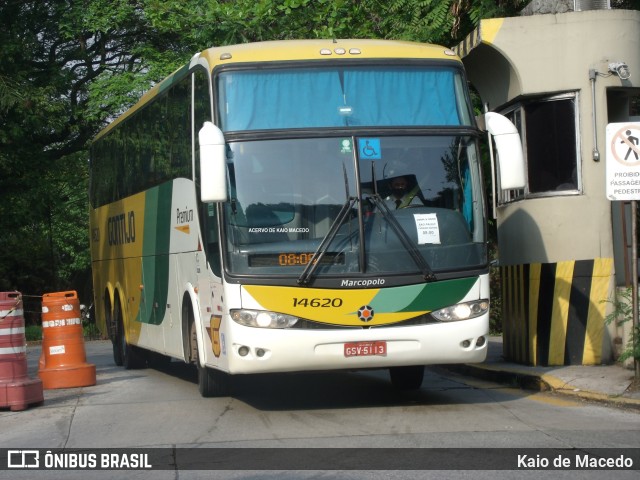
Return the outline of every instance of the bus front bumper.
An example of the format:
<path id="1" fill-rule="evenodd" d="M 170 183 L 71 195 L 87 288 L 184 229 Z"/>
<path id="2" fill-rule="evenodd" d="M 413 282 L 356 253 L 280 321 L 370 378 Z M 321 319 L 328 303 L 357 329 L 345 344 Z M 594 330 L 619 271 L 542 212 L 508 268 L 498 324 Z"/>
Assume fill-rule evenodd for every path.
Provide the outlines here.
<path id="1" fill-rule="evenodd" d="M 351 369 L 385 368 L 399 366 L 468 363 L 478 363 L 484 361 L 487 354 L 488 314 L 474 319 L 457 322 L 401 327 L 358 329 L 304 330 L 288 329 L 276 330 L 247 327 L 232 323 L 229 338 L 234 340 L 226 346 L 229 373 L 236 374 Z"/>

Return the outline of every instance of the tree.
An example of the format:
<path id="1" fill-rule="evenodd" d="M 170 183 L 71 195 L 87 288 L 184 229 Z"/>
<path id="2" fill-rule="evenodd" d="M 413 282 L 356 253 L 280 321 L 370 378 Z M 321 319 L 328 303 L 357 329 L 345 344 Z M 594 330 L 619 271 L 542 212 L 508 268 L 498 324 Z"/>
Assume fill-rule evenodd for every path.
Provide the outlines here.
<path id="1" fill-rule="evenodd" d="M 18 289 L 28 294 L 70 287 L 76 274 L 89 266 L 87 227 L 87 143 L 103 125 L 108 114 L 132 103 L 135 96 L 149 86 L 149 76 L 157 78 L 166 72 L 154 72 L 151 62 L 143 61 L 139 48 L 153 42 L 155 32 L 148 29 L 140 7 L 125 1 L 9 1 L 0 3 L 0 15 L 6 24 L 0 34 L 0 45 L 3 61 L 0 67 L 0 213 L 3 233 L 0 237 L 0 290 Z M 105 97 L 110 103 L 104 104 L 96 96 L 106 93 L 97 88 L 107 72 L 120 81 L 111 83 L 111 91 L 127 91 L 125 98 L 109 95 Z M 165 47 L 170 42 L 162 41 L 158 44 Z"/>
<path id="2" fill-rule="evenodd" d="M 386 5 L 380 28 L 385 33 L 386 38 L 396 38 L 440 44 L 447 46 L 453 46 L 465 37 L 479 23 L 480 19 L 501 16 L 510 16 L 526 5 L 529 1 L 475 0 L 390 0 Z"/>
<path id="3" fill-rule="evenodd" d="M 512 12 L 522 1 L 489 0 L 210 0 L 0 0 L 0 16 L 4 24 L 0 34 L 0 220 L 0 290 L 18 289 L 24 293 L 37 294 L 52 290 L 76 288 L 83 299 L 89 265 L 87 213 L 87 188 L 88 146 L 91 138 L 115 116 L 134 103 L 145 90 L 187 61 L 194 53 L 210 46 L 264 40 L 299 38 L 399 38 L 455 45 L 482 17 Z"/>

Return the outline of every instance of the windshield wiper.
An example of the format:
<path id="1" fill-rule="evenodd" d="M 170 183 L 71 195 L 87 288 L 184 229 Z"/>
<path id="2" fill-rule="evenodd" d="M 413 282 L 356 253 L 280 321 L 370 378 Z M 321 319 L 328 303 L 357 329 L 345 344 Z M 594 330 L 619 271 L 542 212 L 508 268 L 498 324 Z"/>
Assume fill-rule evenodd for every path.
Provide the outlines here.
<path id="1" fill-rule="evenodd" d="M 398 236 L 403 246 L 412 258 L 421 271 L 424 280 L 430 282 L 437 281 L 437 278 L 432 270 L 424 258 L 419 251 L 416 245 L 398 222 L 385 203 L 377 193 L 369 197 L 379 209 L 382 215 Z"/>
<path id="2" fill-rule="evenodd" d="M 315 252 L 311 260 L 307 264 L 297 281 L 298 285 L 307 285 L 325 254 L 330 244 L 334 239 L 339 229 L 345 222 L 357 200 L 355 197 L 349 197 L 343 206 L 335 219 L 331 225 L 328 232 L 325 236 Z"/>

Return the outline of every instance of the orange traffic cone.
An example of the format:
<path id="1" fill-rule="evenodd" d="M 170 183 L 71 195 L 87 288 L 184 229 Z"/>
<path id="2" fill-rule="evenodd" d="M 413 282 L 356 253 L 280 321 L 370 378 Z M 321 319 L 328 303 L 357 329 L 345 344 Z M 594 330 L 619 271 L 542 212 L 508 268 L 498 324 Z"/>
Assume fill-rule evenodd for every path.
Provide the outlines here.
<path id="1" fill-rule="evenodd" d="M 23 312 L 22 295 L 18 292 L 0 292 L 0 408 L 8 407 L 13 411 L 25 410 L 30 404 L 38 404 L 44 402 L 42 381 L 38 379 L 28 379 L 27 372 L 25 326 Z"/>
<path id="2" fill-rule="evenodd" d="M 42 329 L 43 335 L 39 374 L 45 389 L 53 389 L 96 385 L 96 374 L 95 365 L 86 363 L 82 323 L 79 302 L 76 291 L 51 293 L 43 295 L 42 310 Z"/>

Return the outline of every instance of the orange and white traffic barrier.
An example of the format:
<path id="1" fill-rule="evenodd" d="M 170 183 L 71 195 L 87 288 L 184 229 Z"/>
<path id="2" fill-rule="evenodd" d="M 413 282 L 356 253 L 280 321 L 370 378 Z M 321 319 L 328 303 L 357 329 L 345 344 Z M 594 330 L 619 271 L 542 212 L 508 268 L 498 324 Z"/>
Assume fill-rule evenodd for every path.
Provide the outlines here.
<path id="1" fill-rule="evenodd" d="M 42 354 L 40 360 L 39 376 L 42 380 L 45 389 L 69 388 L 96 385 L 96 372 L 95 365 L 86 362 L 82 323 L 79 300 L 75 291 L 44 294 L 42 302 Z"/>
<path id="2" fill-rule="evenodd" d="M 30 379 L 27 374 L 26 342 L 22 295 L 18 292 L 0 292 L 0 408 L 8 407 L 13 411 L 25 410 L 30 404 L 39 404 L 43 402 L 43 385 L 41 379 Z"/>

